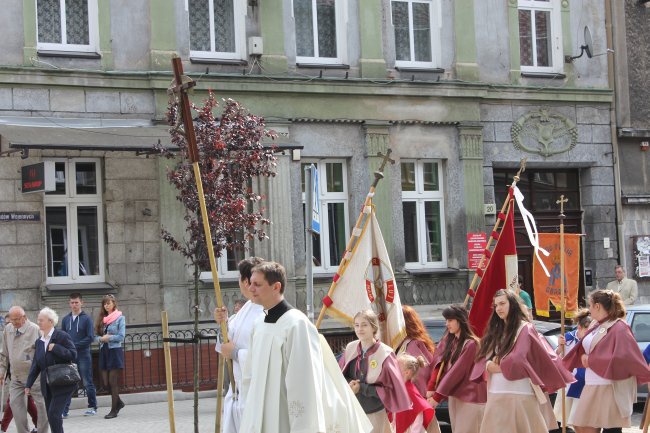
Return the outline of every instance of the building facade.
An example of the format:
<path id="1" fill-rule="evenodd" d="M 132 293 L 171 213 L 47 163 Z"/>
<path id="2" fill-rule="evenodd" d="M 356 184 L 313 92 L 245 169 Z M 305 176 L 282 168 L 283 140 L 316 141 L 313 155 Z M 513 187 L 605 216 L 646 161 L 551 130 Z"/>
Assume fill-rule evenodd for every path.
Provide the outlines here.
<path id="1" fill-rule="evenodd" d="M 234 265 L 242 255 L 253 254 L 282 262 L 289 272 L 288 299 L 305 309 L 305 270 L 302 175 L 306 163 L 319 167 L 323 230 L 314 247 L 316 300 L 324 297 L 381 159 L 377 154 L 391 148 L 395 164 L 387 168 L 373 199 L 404 303 L 416 305 L 427 315 L 437 305 L 463 301 L 473 273 L 468 268 L 467 233 L 490 232 L 507 187 L 522 158 L 529 158 L 521 188 L 543 231 L 556 231 L 559 211 L 554 203 L 562 193 L 567 196 L 568 231 L 584 233 L 582 267 L 591 270 L 595 283 L 613 276 L 613 265 L 619 260 L 611 120 L 612 94 L 608 81 L 608 56 L 564 60 L 580 51 L 585 26 L 590 28 L 595 46 L 607 50 L 605 0 L 576 3 L 563 0 L 233 0 L 162 0 L 137 2 L 89 0 L 41 2 L 28 0 L 10 4 L 1 16 L 0 34 L 6 46 L 0 58 L 0 209 L 38 214 L 40 221 L 0 221 L 0 310 L 19 303 L 32 312 L 44 305 L 65 308 L 68 292 L 82 290 L 94 306 L 104 292 L 116 293 L 130 323 L 158 323 L 161 308 L 176 322 L 192 315 L 191 270 L 160 239 L 161 227 L 178 234 L 183 232 L 183 211 L 165 177 L 167 162 L 146 152 L 155 142 L 170 143 L 163 122 L 167 108 L 172 54 L 181 56 L 186 73 L 198 81 L 193 97 L 198 103 L 212 88 L 220 98 L 235 98 L 279 133 L 276 143 L 301 149 L 279 155 L 277 176 L 254 186 L 265 195 L 270 220 L 269 240 L 251 246 L 250 252 L 226 252 L 218 265 L 227 304 L 239 298 Z M 57 190 L 49 193 L 23 193 L 20 168 L 41 161 L 54 162 Z M 212 286 L 206 274 L 201 291 L 202 316 L 208 320 L 215 305 Z M 531 252 L 521 236 L 520 269 L 530 287 Z"/>

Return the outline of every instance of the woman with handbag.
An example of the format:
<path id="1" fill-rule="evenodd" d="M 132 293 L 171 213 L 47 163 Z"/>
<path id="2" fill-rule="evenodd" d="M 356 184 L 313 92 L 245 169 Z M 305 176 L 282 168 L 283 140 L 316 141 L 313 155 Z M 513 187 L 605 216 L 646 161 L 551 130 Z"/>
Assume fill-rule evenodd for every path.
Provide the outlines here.
<path id="1" fill-rule="evenodd" d="M 103 297 L 98 319 L 95 325 L 95 338 L 99 343 L 100 347 L 99 360 L 99 366 L 101 377 L 103 387 L 110 390 L 112 403 L 110 412 L 104 418 L 109 419 L 117 417 L 119 412 L 125 405 L 119 395 L 119 379 L 124 368 L 124 357 L 123 344 L 125 337 L 125 318 L 122 313 L 117 308 L 117 302 L 114 296 L 110 294 Z"/>
<path id="2" fill-rule="evenodd" d="M 77 354 L 75 346 L 68 334 L 64 331 L 53 328 L 58 322 L 58 315 L 51 309 L 46 307 L 40 311 L 37 321 L 41 334 L 41 338 L 35 342 L 35 352 L 30 371 L 25 387 L 25 394 L 29 396 L 30 390 L 40 373 L 41 389 L 45 402 L 48 420 L 52 433 L 64 433 L 62 415 L 66 403 L 74 391 L 80 379 L 76 367 L 71 363 L 75 361 Z"/>

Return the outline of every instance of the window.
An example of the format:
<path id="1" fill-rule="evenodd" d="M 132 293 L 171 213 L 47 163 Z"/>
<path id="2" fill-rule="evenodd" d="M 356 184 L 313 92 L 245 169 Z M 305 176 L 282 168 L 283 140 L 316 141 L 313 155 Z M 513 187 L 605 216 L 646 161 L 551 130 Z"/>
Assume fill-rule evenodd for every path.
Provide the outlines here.
<path id="1" fill-rule="evenodd" d="M 337 160 L 323 160 L 313 163 L 318 170 L 319 184 L 321 231 L 320 235 L 313 235 L 313 253 L 315 261 L 314 272 L 335 272 L 342 259 L 349 236 L 348 206 L 347 173 L 345 161 Z M 309 162 L 301 164 L 303 213 L 305 205 L 305 189 L 304 168 L 313 162 Z M 327 242 L 321 242 L 324 238 Z"/>
<path id="2" fill-rule="evenodd" d="M 74 159 L 72 160 L 55 160 L 56 190 L 45 194 L 44 198 L 46 233 L 47 283 L 88 283 L 104 281 L 104 238 L 102 204 L 101 174 L 99 161 L 94 159 Z"/>
<path id="3" fill-rule="evenodd" d="M 238 246 L 232 249 L 222 249 L 220 257 L 216 257 L 217 274 L 219 278 L 226 278 L 230 279 L 234 278 L 239 279 L 239 272 L 237 266 L 239 262 L 247 257 L 255 256 L 253 250 Z M 213 281 L 211 271 L 208 264 L 208 268 L 200 273 L 200 280 L 205 282 L 209 281 Z M 236 236 L 240 239 L 244 238 L 242 234 Z"/>
<path id="4" fill-rule="evenodd" d="M 520 56 L 521 68 L 522 72 L 541 72 L 558 73 L 563 71 L 561 24 L 561 13 L 559 0 L 519 0 L 518 14 L 519 30 Z"/>
<path id="5" fill-rule="evenodd" d="M 437 161 L 421 161 L 402 161 L 401 166 L 402 205 L 403 212 L 404 234 L 405 260 L 407 268 L 419 268 L 446 267 L 446 252 L 444 214 L 444 198 L 441 171 L 441 163 Z"/>
<path id="6" fill-rule="evenodd" d="M 90 52 L 96 52 L 98 45 L 98 15 L 97 0 L 36 0 L 37 10 L 37 27 L 38 49 L 43 50 Z"/>
<path id="7" fill-rule="evenodd" d="M 343 0 L 293 0 L 293 15 L 295 23 L 296 51 L 296 63 L 340 64 L 344 63 L 346 58 L 345 41 L 345 24 L 344 5 L 347 3 Z"/>
<path id="8" fill-rule="evenodd" d="M 391 5 L 391 14 L 394 36 L 396 59 L 396 66 L 439 67 L 440 48 L 439 19 L 440 13 L 438 0 L 392 0 Z"/>
<path id="9" fill-rule="evenodd" d="M 244 1 L 240 0 L 189 0 L 190 56 L 194 58 L 214 58 L 230 60 L 240 60 L 246 58 L 245 47 L 245 24 L 246 6 Z"/>

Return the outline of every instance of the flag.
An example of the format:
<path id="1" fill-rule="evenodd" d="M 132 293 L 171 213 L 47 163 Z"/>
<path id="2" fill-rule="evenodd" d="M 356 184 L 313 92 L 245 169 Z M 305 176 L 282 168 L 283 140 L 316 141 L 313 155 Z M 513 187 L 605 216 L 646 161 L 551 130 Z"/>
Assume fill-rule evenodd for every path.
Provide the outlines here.
<path id="1" fill-rule="evenodd" d="M 561 308 L 561 264 L 560 233 L 539 233 L 539 245 L 551 254 L 541 259 L 551 275 L 546 275 L 542 267 L 536 260 L 533 264 L 533 283 L 536 313 L 541 316 L 549 317 L 549 302 L 553 304 L 558 312 Z M 578 295 L 580 260 L 580 234 L 564 234 L 564 249 L 565 253 L 564 274 L 564 279 L 566 310 L 567 317 L 571 317 L 578 308 Z"/>
<path id="2" fill-rule="evenodd" d="M 516 247 L 514 231 L 514 206 L 511 188 L 507 214 L 500 213 L 498 217 L 504 221 L 501 232 L 493 232 L 491 236 L 496 243 L 492 252 L 486 250 L 487 265 L 482 269 L 477 269 L 477 274 L 482 278 L 474 295 L 474 299 L 469 314 L 469 319 L 473 329 L 477 336 L 482 336 L 493 310 L 493 297 L 498 289 L 515 289 L 517 285 L 518 272 Z"/>
<path id="3" fill-rule="evenodd" d="M 380 339 L 388 345 L 396 349 L 406 336 L 405 324 L 398 290 L 390 261 L 376 216 L 371 206 L 366 206 L 364 212 L 369 214 L 360 228 L 356 228 L 352 235 L 359 237 L 351 252 L 346 253 L 327 295 L 322 301 L 327 314 L 340 320 L 352 327 L 354 326 L 353 316 L 360 311 L 371 309 L 378 315 L 380 327 Z"/>

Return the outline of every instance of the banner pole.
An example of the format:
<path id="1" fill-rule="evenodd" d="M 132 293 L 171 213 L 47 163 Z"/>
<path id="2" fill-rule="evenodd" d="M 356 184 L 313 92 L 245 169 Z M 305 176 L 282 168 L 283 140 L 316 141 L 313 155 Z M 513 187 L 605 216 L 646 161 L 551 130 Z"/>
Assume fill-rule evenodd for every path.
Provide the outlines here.
<path id="1" fill-rule="evenodd" d="M 568 199 L 565 199 L 564 195 L 560 195 L 560 199 L 555 202 L 560 205 L 560 213 L 559 217 L 560 221 L 560 287 L 561 300 L 560 302 L 561 324 L 561 335 L 565 336 L 565 312 L 566 308 L 565 295 L 565 251 L 564 220 L 565 216 L 564 211 L 564 203 L 568 202 Z M 566 387 L 563 387 L 561 391 L 562 401 L 562 433 L 566 433 Z M 563 358 L 565 354 L 565 343 L 561 343 L 560 348 L 560 354 Z"/>
<path id="2" fill-rule="evenodd" d="M 168 341 L 164 341 L 169 338 L 168 317 L 167 312 L 168 311 L 164 310 L 161 312 L 163 339 L 164 358 L 165 364 L 166 380 L 168 407 L 168 412 L 170 428 L 170 433 L 175 433 L 175 414 L 174 407 L 173 388 L 172 369 L 171 360 L 170 345 Z"/>

